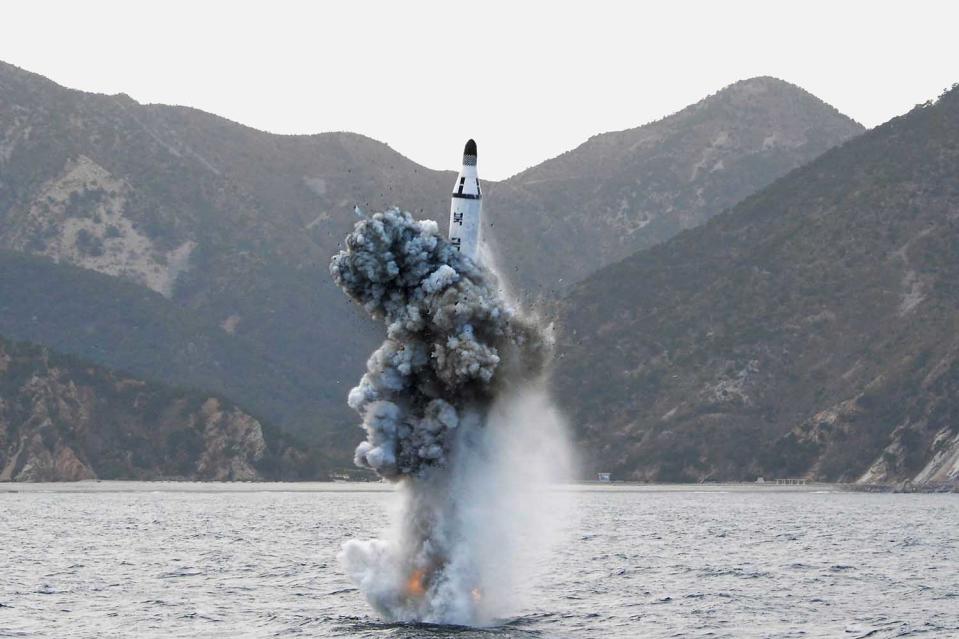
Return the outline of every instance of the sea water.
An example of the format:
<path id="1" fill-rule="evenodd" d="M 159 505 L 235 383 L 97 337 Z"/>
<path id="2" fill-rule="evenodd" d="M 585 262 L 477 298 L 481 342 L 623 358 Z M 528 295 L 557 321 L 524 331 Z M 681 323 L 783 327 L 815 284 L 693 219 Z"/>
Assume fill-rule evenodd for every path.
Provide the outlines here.
<path id="1" fill-rule="evenodd" d="M 378 619 L 342 572 L 335 557 L 344 540 L 377 536 L 386 526 L 397 495 L 385 484 L 222 484 L 85 482 L 77 484 L 0 484 L 0 637 L 403 637 L 800 638 L 959 637 L 959 496 L 874 494 L 769 488 L 585 486 L 559 487 L 543 498 L 571 501 L 573 508 L 554 554 L 540 567 L 514 611 L 491 627 L 478 629 L 391 623 Z"/>

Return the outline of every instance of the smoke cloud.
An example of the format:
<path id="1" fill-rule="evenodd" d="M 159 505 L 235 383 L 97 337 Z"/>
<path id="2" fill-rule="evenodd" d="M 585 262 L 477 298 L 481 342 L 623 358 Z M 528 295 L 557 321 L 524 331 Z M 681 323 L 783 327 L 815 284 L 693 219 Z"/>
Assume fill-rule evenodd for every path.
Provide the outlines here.
<path id="1" fill-rule="evenodd" d="M 343 250 L 330 262 L 331 275 L 345 293 L 386 326 L 386 340 L 369 358 L 365 375 L 348 396 L 349 405 L 360 414 L 367 439 L 356 448 L 355 462 L 400 485 L 403 504 L 400 517 L 384 540 L 346 542 L 339 557 L 346 571 L 376 609 L 389 620 L 475 625 L 490 623 L 521 603 L 518 582 L 535 571 L 527 562 L 549 546 L 544 530 L 553 529 L 536 497 L 546 483 L 568 477 L 569 466 L 563 424 L 542 386 L 552 340 L 532 317 L 521 314 L 505 297 L 494 273 L 465 258 L 440 235 L 436 222 L 414 220 L 410 214 L 393 208 L 358 221 Z"/>

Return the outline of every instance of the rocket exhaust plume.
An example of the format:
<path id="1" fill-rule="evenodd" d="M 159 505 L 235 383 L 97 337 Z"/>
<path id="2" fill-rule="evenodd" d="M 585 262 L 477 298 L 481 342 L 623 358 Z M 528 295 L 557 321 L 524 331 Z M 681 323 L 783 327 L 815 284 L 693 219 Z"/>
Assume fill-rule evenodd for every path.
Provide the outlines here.
<path id="1" fill-rule="evenodd" d="M 522 314 L 501 294 L 495 274 L 479 265 L 470 254 L 441 236 L 435 221 L 415 221 L 409 213 L 392 208 L 359 221 L 330 266 L 332 276 L 345 293 L 386 326 L 386 340 L 368 359 L 367 371 L 348 397 L 348 404 L 361 415 L 367 439 L 357 447 L 354 462 L 399 485 L 404 507 L 394 530 L 383 540 L 346 542 L 340 555 L 342 565 L 373 607 L 389 620 L 484 625 L 511 612 L 522 602 L 517 582 L 531 571 L 522 559 L 536 559 L 522 547 L 542 550 L 548 546 L 547 532 L 556 529 L 540 515 L 559 513 L 555 503 L 544 509 L 538 494 L 546 482 L 567 477 L 568 461 L 562 423 L 542 387 L 551 347 L 547 332 L 532 318 Z"/>

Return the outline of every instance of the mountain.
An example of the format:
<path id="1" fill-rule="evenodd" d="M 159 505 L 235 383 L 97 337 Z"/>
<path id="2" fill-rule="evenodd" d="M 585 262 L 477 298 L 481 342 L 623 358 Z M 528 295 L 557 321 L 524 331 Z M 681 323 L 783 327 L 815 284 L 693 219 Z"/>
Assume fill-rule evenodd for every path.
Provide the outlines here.
<path id="1" fill-rule="evenodd" d="M 863 127 L 801 88 L 775 78 L 759 77 L 738 82 L 666 118 L 637 128 L 594 136 L 577 148 L 486 189 L 492 212 L 512 211 L 518 214 L 506 219 L 495 218 L 497 240 L 521 275 L 519 281 L 526 288 L 564 289 L 603 266 L 665 240 L 684 230 L 698 225 L 831 148 L 863 132 Z M 561 255 L 563 260 L 549 259 L 549 255 Z"/>
<path id="2" fill-rule="evenodd" d="M 959 88 L 827 153 L 703 225 L 603 269 L 581 282 L 563 303 L 561 350 L 556 382 L 594 467 L 623 477 L 676 481 L 794 476 L 869 483 L 898 481 L 953 482 L 959 474 L 959 249 Z"/>
<path id="3" fill-rule="evenodd" d="M 68 481 L 88 479 L 138 479 L 247 480 L 316 477 L 316 459 L 297 444 L 220 397 L 150 383 L 73 358 L 51 353 L 48 349 L 25 343 L 13 343 L 0 338 L 0 481 Z"/>
<path id="4" fill-rule="evenodd" d="M 353 206 L 373 211 L 394 204 L 446 224 L 453 173 L 426 170 L 378 142 L 356 134 L 272 135 L 191 108 L 139 104 L 128 97 L 91 94 L 64 88 L 40 76 L 0 62 L 0 248 L 10 266 L 14 256 L 29 256 L 60 269 L 19 261 L 18 279 L 6 278 L 8 296 L 0 329 L 14 338 L 40 342 L 144 378 L 221 393 L 310 442 L 330 446 L 348 464 L 356 419 L 345 403 L 345 393 L 363 371 L 363 363 L 382 335 L 332 284 L 326 265 L 355 220 Z M 704 219 L 826 149 L 861 131 L 861 127 L 796 87 L 767 77 L 736 84 L 670 118 L 631 131 L 600 135 L 582 147 L 506 181 L 488 184 L 486 209 L 502 269 L 530 296 L 547 295 L 622 255 Z M 114 281 L 85 279 L 80 270 L 96 272 Z"/>
<path id="5" fill-rule="evenodd" d="M 174 385 L 242 399 L 243 407 L 276 423 L 305 425 L 334 419 L 336 414 L 328 412 L 339 398 L 326 394 L 327 386 L 308 370 L 297 370 L 242 336 L 229 334 L 220 324 L 203 318 L 151 290 L 119 278 L 17 252 L 0 251 L 0 334 L 16 340 L 37 342 L 148 380 L 155 378 Z"/>
<path id="6" fill-rule="evenodd" d="M 378 338 L 372 326 L 354 312 L 330 279 L 326 265 L 354 221 L 353 204 L 382 209 L 394 196 L 409 200 L 406 191 L 425 194 L 429 180 L 417 178 L 420 168 L 379 143 L 357 135 L 271 136 L 191 109 L 138 105 L 127 97 L 94 95 L 64 89 L 43 78 L 5 65 L 0 68 L 0 247 L 119 278 L 166 298 L 195 324 L 218 327 L 224 338 L 235 338 L 234 352 L 254 344 L 253 355 L 267 354 L 262 367 L 253 361 L 223 373 L 264 383 L 252 395 L 266 417 L 314 441 L 355 421 L 343 398 Z M 86 345 L 58 344 L 68 350 L 169 383 L 180 383 L 179 368 L 162 366 L 149 370 L 139 367 L 142 346 L 116 342 L 104 345 L 112 354 L 103 358 Z M 140 317 L 123 310 L 143 306 L 128 301 L 129 287 L 109 307 L 117 312 L 108 320 L 161 345 L 166 325 L 144 326 Z M 285 387 L 290 377 L 298 377 L 316 402 L 297 399 L 285 410 L 269 408 L 290 396 Z M 215 375 L 195 382 L 201 387 L 233 393 L 236 388 Z M 98 299 L 74 305 L 84 320 L 103 313 Z M 272 359 L 287 368 L 274 385 L 260 372 Z M 44 281 L 7 282 L 42 292 L 50 287 Z M 34 321 L 32 313 L 8 319 L 28 329 Z M 39 333 L 17 333 L 19 339 L 47 339 Z M 197 369 L 217 368 L 217 362 L 198 362 Z M 394 189 L 393 170 L 404 176 Z M 13 315 L 28 307 L 6 307 Z M 55 315 L 39 319 L 61 322 Z"/>

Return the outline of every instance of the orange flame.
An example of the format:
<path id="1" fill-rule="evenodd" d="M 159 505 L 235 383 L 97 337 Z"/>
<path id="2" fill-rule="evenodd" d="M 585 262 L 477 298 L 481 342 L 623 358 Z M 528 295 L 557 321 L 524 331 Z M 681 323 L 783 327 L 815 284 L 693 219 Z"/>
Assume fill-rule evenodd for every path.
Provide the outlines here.
<path id="1" fill-rule="evenodd" d="M 482 591 L 478 587 L 474 587 L 471 591 L 472 598 L 475 603 L 479 603 L 482 599 Z"/>
<path id="2" fill-rule="evenodd" d="M 412 574 L 406 585 L 407 595 L 414 597 L 422 597 L 425 593 L 424 582 L 425 574 L 425 570 L 415 570 Z"/>

